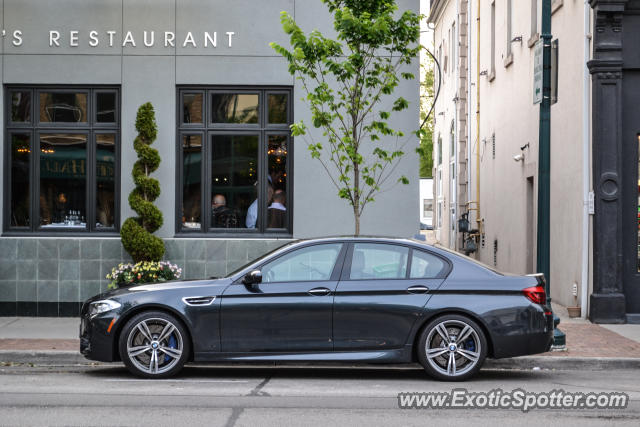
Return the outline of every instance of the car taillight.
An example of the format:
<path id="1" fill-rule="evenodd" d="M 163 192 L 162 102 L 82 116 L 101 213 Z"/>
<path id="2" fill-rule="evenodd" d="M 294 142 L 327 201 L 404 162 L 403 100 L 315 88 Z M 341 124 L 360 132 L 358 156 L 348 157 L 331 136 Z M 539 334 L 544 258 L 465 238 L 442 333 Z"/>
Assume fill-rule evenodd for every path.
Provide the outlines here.
<path id="1" fill-rule="evenodd" d="M 546 302 L 546 295 L 545 288 L 539 285 L 537 286 L 530 287 L 522 290 L 524 296 L 534 303 L 544 305 Z"/>

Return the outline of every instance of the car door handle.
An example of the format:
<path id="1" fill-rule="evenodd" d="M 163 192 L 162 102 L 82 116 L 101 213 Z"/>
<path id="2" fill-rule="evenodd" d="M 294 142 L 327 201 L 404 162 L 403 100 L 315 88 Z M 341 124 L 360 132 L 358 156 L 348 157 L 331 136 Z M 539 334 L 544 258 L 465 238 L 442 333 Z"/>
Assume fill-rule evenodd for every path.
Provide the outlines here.
<path id="1" fill-rule="evenodd" d="M 327 288 L 321 287 L 317 288 L 315 288 L 308 291 L 308 293 L 314 296 L 323 296 L 327 295 L 331 293 L 331 290 Z"/>
<path id="2" fill-rule="evenodd" d="M 406 289 L 408 293 L 417 294 L 423 294 L 428 292 L 429 290 L 429 288 L 425 286 L 419 285 L 415 286 L 412 286 Z"/>

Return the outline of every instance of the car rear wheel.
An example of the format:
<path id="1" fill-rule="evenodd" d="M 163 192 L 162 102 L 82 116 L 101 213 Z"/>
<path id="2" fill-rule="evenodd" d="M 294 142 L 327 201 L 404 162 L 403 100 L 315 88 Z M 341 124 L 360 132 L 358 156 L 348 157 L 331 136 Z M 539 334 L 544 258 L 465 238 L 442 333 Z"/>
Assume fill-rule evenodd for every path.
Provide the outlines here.
<path id="1" fill-rule="evenodd" d="M 419 342 L 418 356 L 420 362 L 430 376 L 442 381 L 461 381 L 471 378 L 479 371 L 486 357 L 487 351 L 487 340 L 482 330 L 476 322 L 464 316 L 458 315 L 445 315 L 432 320 L 423 330 Z"/>
<path id="2" fill-rule="evenodd" d="M 146 378 L 164 378 L 172 376 L 179 372 L 187 360 L 190 350 L 190 344 L 186 330 L 175 317 L 166 313 L 157 311 L 148 311 L 136 315 L 126 323 L 119 337 L 119 349 L 121 358 L 128 370 L 135 375 Z"/>

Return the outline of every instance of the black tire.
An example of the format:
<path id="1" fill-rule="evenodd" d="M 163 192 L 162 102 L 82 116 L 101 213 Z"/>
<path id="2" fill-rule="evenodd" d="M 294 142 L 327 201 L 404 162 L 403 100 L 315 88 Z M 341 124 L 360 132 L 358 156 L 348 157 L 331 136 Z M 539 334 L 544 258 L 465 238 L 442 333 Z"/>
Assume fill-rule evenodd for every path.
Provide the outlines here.
<path id="1" fill-rule="evenodd" d="M 145 311 L 134 316 L 124 326 L 119 337 L 119 352 L 122 360 L 129 371 L 134 375 L 145 378 L 167 378 L 175 375 L 181 370 L 188 359 L 191 350 L 189 336 L 184 326 L 175 316 L 159 311 Z"/>
<path id="2" fill-rule="evenodd" d="M 479 325 L 475 321 L 465 316 L 452 314 L 438 317 L 429 322 L 423 330 L 418 341 L 418 346 L 417 352 L 419 361 L 429 375 L 437 380 L 446 381 L 463 381 L 475 376 L 482 366 L 486 357 L 488 348 L 486 337 Z M 458 338 L 463 331 L 465 335 L 461 343 L 457 342 Z M 450 342 L 446 344 L 445 336 L 449 337 Z M 428 346 L 430 356 L 427 357 Z"/>

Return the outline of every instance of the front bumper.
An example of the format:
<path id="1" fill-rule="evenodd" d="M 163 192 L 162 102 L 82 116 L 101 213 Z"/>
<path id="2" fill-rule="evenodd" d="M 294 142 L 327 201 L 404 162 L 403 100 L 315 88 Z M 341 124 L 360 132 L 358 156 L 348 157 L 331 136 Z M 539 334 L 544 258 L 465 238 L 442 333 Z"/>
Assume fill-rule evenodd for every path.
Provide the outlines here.
<path id="1" fill-rule="evenodd" d="M 108 362 L 119 360 L 115 339 L 118 323 L 118 319 L 116 314 L 112 312 L 103 313 L 91 318 L 88 313 L 88 304 L 84 304 L 81 312 L 80 335 L 80 352 L 89 360 Z M 115 317 L 114 323 L 112 323 Z"/>

